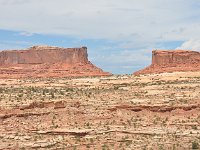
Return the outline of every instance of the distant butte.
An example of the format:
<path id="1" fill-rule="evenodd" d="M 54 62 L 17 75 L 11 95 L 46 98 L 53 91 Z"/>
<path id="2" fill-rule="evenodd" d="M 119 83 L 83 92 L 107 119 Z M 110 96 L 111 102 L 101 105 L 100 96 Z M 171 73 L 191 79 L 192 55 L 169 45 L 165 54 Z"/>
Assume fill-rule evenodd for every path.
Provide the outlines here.
<path id="1" fill-rule="evenodd" d="M 196 71 L 200 71 L 200 52 L 187 50 L 155 50 L 153 51 L 152 52 L 152 64 L 144 69 L 138 71 L 134 73 L 135 75 L 146 74 L 162 73 L 167 72 L 183 72 Z"/>
<path id="2" fill-rule="evenodd" d="M 34 77 L 32 78 L 39 77 L 54 77 L 85 76 L 107 76 L 111 74 L 100 69 L 95 66 L 88 60 L 87 47 L 75 48 L 63 48 L 51 46 L 34 46 L 24 50 L 5 50 L 0 52 L 0 78 L 21 78 Z"/>

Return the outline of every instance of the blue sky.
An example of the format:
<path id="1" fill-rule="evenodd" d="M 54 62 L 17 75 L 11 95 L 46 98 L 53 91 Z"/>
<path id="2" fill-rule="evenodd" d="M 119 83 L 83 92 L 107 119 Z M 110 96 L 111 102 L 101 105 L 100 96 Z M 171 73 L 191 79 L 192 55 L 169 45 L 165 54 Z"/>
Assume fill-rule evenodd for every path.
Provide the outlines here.
<path id="1" fill-rule="evenodd" d="M 0 50 L 11 49 L 17 49 L 26 48 L 35 45 L 48 45 L 66 47 L 73 47 L 88 46 L 89 59 L 96 65 L 104 70 L 117 74 L 129 74 L 150 64 L 151 60 L 151 53 L 152 49 L 181 49 L 200 50 L 200 0 L 124 0 L 83 0 L 68 0 L 0 0 Z"/>

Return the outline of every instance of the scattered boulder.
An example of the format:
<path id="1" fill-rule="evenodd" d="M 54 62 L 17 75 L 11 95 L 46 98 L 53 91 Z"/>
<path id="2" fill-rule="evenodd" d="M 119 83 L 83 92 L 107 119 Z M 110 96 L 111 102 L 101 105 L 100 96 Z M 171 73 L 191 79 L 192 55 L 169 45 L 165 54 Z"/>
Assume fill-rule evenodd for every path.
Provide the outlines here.
<path id="1" fill-rule="evenodd" d="M 65 108 L 66 106 L 65 107 L 65 102 L 63 101 L 58 101 L 54 103 L 54 109 Z"/>

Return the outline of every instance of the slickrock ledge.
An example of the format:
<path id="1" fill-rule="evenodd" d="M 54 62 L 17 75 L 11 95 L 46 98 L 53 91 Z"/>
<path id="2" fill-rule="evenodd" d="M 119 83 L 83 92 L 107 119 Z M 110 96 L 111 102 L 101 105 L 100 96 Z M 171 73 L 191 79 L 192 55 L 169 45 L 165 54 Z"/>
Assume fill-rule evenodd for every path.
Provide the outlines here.
<path id="1" fill-rule="evenodd" d="M 0 52 L 0 78 L 15 78 L 38 77 L 58 77 L 79 76 L 107 76 L 111 74 L 102 70 L 94 65 L 88 60 L 87 47 L 75 48 L 63 48 L 51 46 L 34 46 L 24 50 L 5 50 Z"/>
<path id="2" fill-rule="evenodd" d="M 146 74 L 160 73 L 169 72 L 183 72 L 196 71 L 200 71 L 200 52 L 187 50 L 153 50 L 152 53 L 152 64 L 144 69 L 138 71 L 134 73 L 135 75 Z"/>

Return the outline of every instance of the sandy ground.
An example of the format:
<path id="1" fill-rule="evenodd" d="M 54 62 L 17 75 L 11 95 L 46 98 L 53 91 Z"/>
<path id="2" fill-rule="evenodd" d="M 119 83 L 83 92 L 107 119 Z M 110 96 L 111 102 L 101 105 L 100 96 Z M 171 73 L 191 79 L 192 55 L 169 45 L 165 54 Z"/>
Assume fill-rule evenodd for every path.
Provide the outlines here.
<path id="1" fill-rule="evenodd" d="M 130 76 L 126 75 L 122 76 L 79 78 L 60 78 L 38 79 L 0 79 L 0 149 L 55 149 L 78 150 L 108 150 L 146 150 L 144 149 L 161 150 L 165 149 L 174 150 L 186 150 L 199 147 L 200 139 L 200 129 L 199 125 L 200 121 L 200 72 L 189 72 L 185 73 L 178 72 L 174 73 L 167 73 L 150 75 Z"/>

